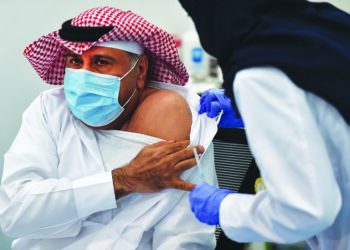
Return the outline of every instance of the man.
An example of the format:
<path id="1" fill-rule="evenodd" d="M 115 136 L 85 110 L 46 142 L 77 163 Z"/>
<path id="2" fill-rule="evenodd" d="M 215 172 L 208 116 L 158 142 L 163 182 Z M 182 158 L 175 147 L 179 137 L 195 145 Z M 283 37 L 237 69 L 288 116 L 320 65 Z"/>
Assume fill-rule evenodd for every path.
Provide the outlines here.
<path id="1" fill-rule="evenodd" d="M 110 7 L 92 8 L 64 23 L 61 29 L 41 38 L 27 47 L 24 54 L 39 74 L 47 83 L 63 85 L 63 87 L 45 91 L 25 111 L 21 128 L 5 159 L 0 202 L 1 209 L 0 218 L 3 231 L 11 236 L 19 238 L 12 245 L 13 249 L 211 249 L 215 247 L 214 227 L 204 225 L 196 220 L 190 210 L 186 192 L 168 188 L 190 190 L 195 185 L 186 183 L 182 178 L 195 184 L 200 181 L 198 168 L 187 170 L 196 164 L 193 155 L 194 148 L 202 155 L 202 160 L 207 182 L 216 185 L 212 148 L 210 142 L 216 131 L 216 121 L 197 115 L 199 98 L 191 90 L 177 85 L 184 85 L 188 78 L 187 72 L 179 59 L 174 42 L 170 35 L 130 11 L 126 12 Z M 211 133 L 200 136 L 207 128 Z"/>
<path id="2" fill-rule="evenodd" d="M 225 234 L 233 240 L 241 242 L 264 241 L 287 243 L 306 240 L 312 249 L 350 249 L 350 161 L 350 83 L 350 15 L 326 3 L 314 3 L 303 0 L 265 0 L 247 1 L 179 0 L 193 20 L 204 48 L 217 59 L 223 71 L 225 94 L 232 99 L 232 104 L 243 119 L 249 145 L 258 166 L 266 189 L 259 192 L 255 195 L 235 194 L 227 190 L 218 189 L 205 184 L 197 185 L 190 194 L 191 206 L 198 219 L 210 225 L 220 224 Z M 201 101 L 209 106 L 212 101 L 216 104 L 221 100 L 210 93 Z"/>

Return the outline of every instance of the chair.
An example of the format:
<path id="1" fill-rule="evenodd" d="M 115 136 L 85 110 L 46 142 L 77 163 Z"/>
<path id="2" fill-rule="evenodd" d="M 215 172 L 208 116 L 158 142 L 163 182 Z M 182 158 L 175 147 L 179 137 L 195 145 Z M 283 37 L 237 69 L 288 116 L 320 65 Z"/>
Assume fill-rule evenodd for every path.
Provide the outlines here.
<path id="1" fill-rule="evenodd" d="M 260 177 L 260 174 L 247 143 L 246 135 L 244 129 L 236 128 L 225 128 L 219 127 L 218 131 L 213 141 L 214 147 L 214 157 L 215 165 L 219 186 L 220 188 L 229 189 L 236 192 L 255 194 L 255 180 Z M 246 244 L 238 243 L 228 239 L 219 226 L 216 231 L 217 245 L 216 250 L 225 250 L 232 249 L 237 250 L 245 248 Z"/>

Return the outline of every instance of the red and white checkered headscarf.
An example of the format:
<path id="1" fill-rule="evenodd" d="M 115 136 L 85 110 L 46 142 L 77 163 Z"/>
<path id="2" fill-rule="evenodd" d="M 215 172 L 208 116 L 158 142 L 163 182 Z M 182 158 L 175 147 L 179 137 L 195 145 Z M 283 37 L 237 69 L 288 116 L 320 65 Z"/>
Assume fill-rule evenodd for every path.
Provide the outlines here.
<path id="1" fill-rule="evenodd" d="M 62 85 L 65 71 L 65 47 L 76 53 L 80 54 L 90 48 L 97 43 L 119 40 L 122 41 L 134 41 L 139 43 L 144 46 L 144 54 L 148 56 L 149 65 L 147 79 L 152 80 L 171 83 L 179 85 L 185 85 L 188 80 L 188 74 L 184 65 L 180 60 L 174 39 L 170 34 L 150 23 L 143 18 L 130 11 L 124 11 L 111 7 L 100 7 L 87 10 L 76 17 L 72 19 L 71 25 L 81 27 L 91 27 L 114 26 L 112 30 L 93 42 L 73 42 L 64 40 L 59 37 L 58 30 L 40 38 L 28 46 L 24 51 L 24 55 L 45 82 L 55 85 Z"/>

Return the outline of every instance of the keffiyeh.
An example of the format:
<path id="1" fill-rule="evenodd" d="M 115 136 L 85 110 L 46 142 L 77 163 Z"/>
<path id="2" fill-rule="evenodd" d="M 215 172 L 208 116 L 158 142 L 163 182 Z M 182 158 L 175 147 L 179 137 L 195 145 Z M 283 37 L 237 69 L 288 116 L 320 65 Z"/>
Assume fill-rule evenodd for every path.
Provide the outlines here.
<path id="1" fill-rule="evenodd" d="M 65 49 L 67 48 L 79 54 L 87 50 L 97 43 L 119 40 L 120 41 L 134 41 L 140 43 L 144 48 L 144 52 L 148 58 L 149 64 L 147 80 L 166 82 L 178 85 L 185 85 L 188 80 L 188 74 L 184 65 L 180 60 L 174 39 L 170 34 L 150 23 L 140 16 L 130 11 L 124 11 L 111 7 L 100 7 L 87 10 L 71 20 L 67 21 L 62 25 L 63 29 L 77 35 L 79 39 L 69 39 L 74 41 L 69 41 L 61 38 L 58 30 L 42 37 L 28 46 L 24 51 L 24 55 L 29 61 L 42 79 L 46 82 L 53 85 L 62 85 L 65 71 Z M 82 27 L 86 27 L 87 33 L 99 38 L 94 41 L 88 41 L 90 36 L 77 42 L 84 34 L 75 33 Z"/>

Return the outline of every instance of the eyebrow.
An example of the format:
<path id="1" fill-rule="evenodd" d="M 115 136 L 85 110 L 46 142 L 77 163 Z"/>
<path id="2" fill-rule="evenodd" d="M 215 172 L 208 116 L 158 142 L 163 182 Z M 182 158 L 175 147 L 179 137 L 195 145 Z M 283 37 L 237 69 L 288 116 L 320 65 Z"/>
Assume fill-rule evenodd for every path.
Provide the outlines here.
<path id="1" fill-rule="evenodd" d="M 81 57 L 81 55 L 71 52 L 67 52 L 66 55 L 66 56 L 77 57 Z"/>
<path id="2" fill-rule="evenodd" d="M 116 62 L 116 59 L 113 57 L 105 55 L 93 55 L 92 58 L 96 60 L 105 59 L 110 60 L 114 62 Z"/>
<path id="3" fill-rule="evenodd" d="M 110 60 L 114 62 L 116 62 L 116 59 L 113 57 L 105 55 L 94 55 L 91 57 L 95 60 L 105 59 Z M 68 56 L 76 58 L 81 58 L 81 55 L 79 54 L 77 54 L 73 52 L 67 52 L 66 56 Z"/>

